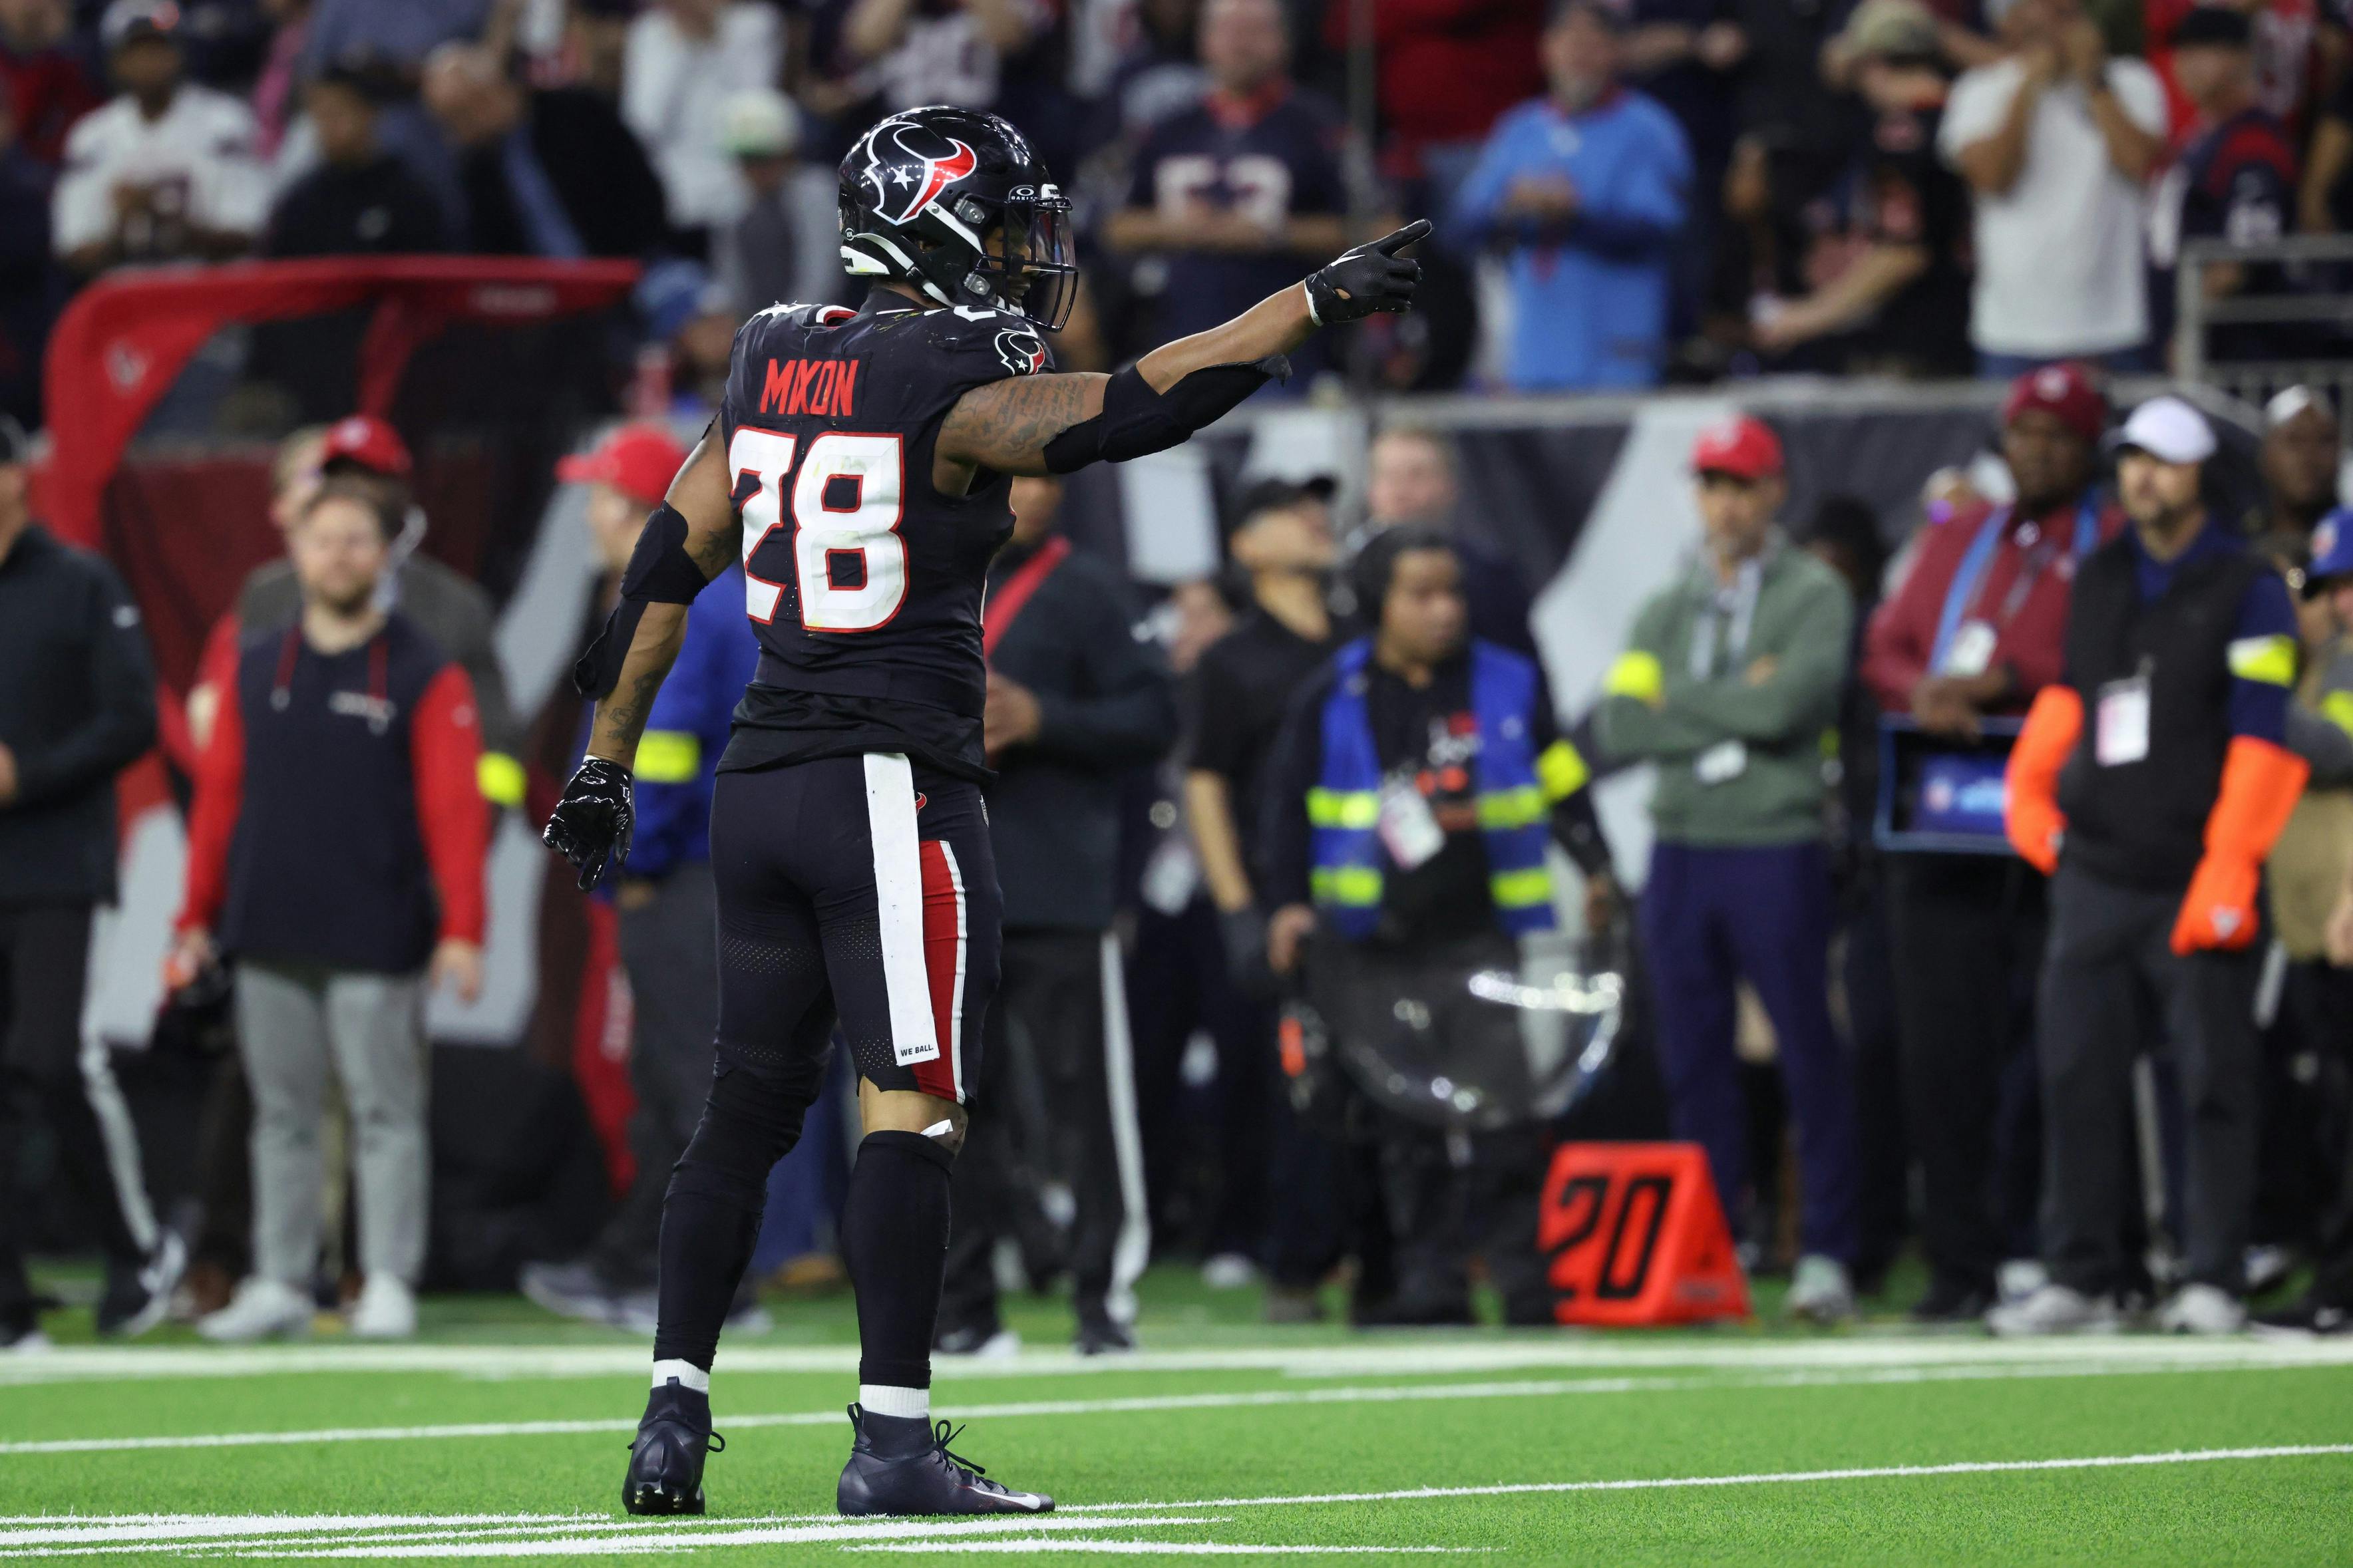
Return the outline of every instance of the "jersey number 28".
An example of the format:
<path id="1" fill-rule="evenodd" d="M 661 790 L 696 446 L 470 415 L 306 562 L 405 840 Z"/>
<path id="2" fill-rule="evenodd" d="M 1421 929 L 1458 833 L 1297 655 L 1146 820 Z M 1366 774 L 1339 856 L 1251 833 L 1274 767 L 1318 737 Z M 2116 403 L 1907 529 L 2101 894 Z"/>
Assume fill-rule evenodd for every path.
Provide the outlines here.
<path id="1" fill-rule="evenodd" d="M 903 467 L 900 436 L 826 432 L 810 440 L 795 473 L 797 436 L 742 426 L 731 441 L 728 462 L 739 489 L 746 478 L 758 481 L 758 490 L 742 503 L 747 615 L 755 622 L 767 625 L 776 615 L 785 584 L 756 575 L 751 563 L 770 534 L 789 529 L 801 625 L 810 632 L 855 633 L 881 627 L 896 615 L 907 592 L 907 553 L 898 529 L 902 518 Z M 790 518 L 784 516 L 784 497 L 790 479 Z"/>

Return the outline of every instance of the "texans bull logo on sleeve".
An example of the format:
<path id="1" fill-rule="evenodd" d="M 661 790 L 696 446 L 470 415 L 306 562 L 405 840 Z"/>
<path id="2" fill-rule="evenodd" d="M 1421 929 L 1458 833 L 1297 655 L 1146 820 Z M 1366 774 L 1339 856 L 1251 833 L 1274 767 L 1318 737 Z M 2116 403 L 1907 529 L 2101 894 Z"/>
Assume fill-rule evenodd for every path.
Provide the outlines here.
<path id="1" fill-rule="evenodd" d="M 976 172 L 978 157 L 968 144 L 907 120 L 884 121 L 868 134 L 866 182 L 877 192 L 876 211 L 892 225 L 905 225 L 950 185 Z"/>
<path id="2" fill-rule="evenodd" d="M 1042 374 L 1048 367 L 1048 356 L 1044 342 L 1036 331 L 1018 327 L 1000 331 L 995 340 L 995 347 L 1003 363 L 1016 374 Z"/>

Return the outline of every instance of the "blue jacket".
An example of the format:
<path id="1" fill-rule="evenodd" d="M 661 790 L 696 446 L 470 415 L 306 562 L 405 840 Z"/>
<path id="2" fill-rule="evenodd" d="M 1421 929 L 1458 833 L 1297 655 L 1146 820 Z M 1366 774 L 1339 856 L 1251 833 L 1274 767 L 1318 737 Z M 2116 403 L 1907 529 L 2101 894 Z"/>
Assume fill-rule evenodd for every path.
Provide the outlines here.
<path id="1" fill-rule="evenodd" d="M 715 768 L 728 739 L 732 713 L 756 666 L 759 647 L 744 608 L 744 584 L 740 565 L 714 579 L 690 606 L 681 653 L 653 703 L 638 752 L 635 772 L 636 834 L 625 871 L 630 877 L 659 878 L 679 865 L 709 858 L 709 825 Z"/>
<path id="2" fill-rule="evenodd" d="M 1450 225 L 1464 247 L 1492 245 L 1505 251 L 1514 310 L 1507 378 L 1514 388 L 1630 388 L 1656 384 L 1666 350 L 1672 252 L 1685 228 L 1694 166 L 1681 126 L 1658 103 L 1638 92 L 1619 89 L 1585 112 L 1567 116 L 1546 98 L 1524 103 L 1500 118 L 1454 203 Z M 1577 193 L 1576 212 L 1565 226 L 1552 227 L 1500 211 L 1514 182 L 1529 175 L 1566 175 Z"/>

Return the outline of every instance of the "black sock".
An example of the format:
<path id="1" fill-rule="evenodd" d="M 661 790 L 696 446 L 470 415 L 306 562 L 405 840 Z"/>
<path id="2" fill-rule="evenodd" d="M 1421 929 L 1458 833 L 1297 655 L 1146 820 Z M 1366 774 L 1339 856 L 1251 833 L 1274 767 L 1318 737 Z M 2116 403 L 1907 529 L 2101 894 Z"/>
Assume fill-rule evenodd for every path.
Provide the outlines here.
<path id="1" fill-rule="evenodd" d="M 926 1390 L 931 1381 L 930 1357 L 944 1272 L 953 1156 L 934 1140 L 912 1131 L 881 1130 L 863 1138 L 848 1187 L 840 1227 L 844 1258 L 856 1294 L 861 1348 L 860 1384 Z"/>
<path id="2" fill-rule="evenodd" d="M 708 1372 L 722 1328 L 744 1274 L 761 1226 L 769 1169 L 795 1145 L 814 1086 L 768 1079 L 723 1061 L 718 1068 L 699 1127 L 672 1173 L 664 1205 L 659 1238 L 659 1316 L 653 1355 L 656 1362 L 681 1360 Z"/>

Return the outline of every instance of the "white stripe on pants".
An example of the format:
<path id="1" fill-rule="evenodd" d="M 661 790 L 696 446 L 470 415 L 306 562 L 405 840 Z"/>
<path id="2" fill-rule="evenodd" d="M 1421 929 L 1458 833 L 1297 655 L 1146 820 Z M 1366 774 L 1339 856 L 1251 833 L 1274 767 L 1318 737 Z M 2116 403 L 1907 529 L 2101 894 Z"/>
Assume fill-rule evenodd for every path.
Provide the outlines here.
<path id="1" fill-rule="evenodd" d="M 330 1077 L 341 1086 L 348 1107 L 358 1186 L 359 1259 L 363 1272 L 417 1283 L 425 1252 L 429 1153 L 426 1120 L 427 1063 L 422 1022 L 423 978 L 248 962 L 238 965 L 236 988 L 237 1032 L 256 1108 L 252 1135 L 255 1272 L 306 1289 L 317 1270 L 322 1229 L 323 1159 L 322 1136 Z"/>

